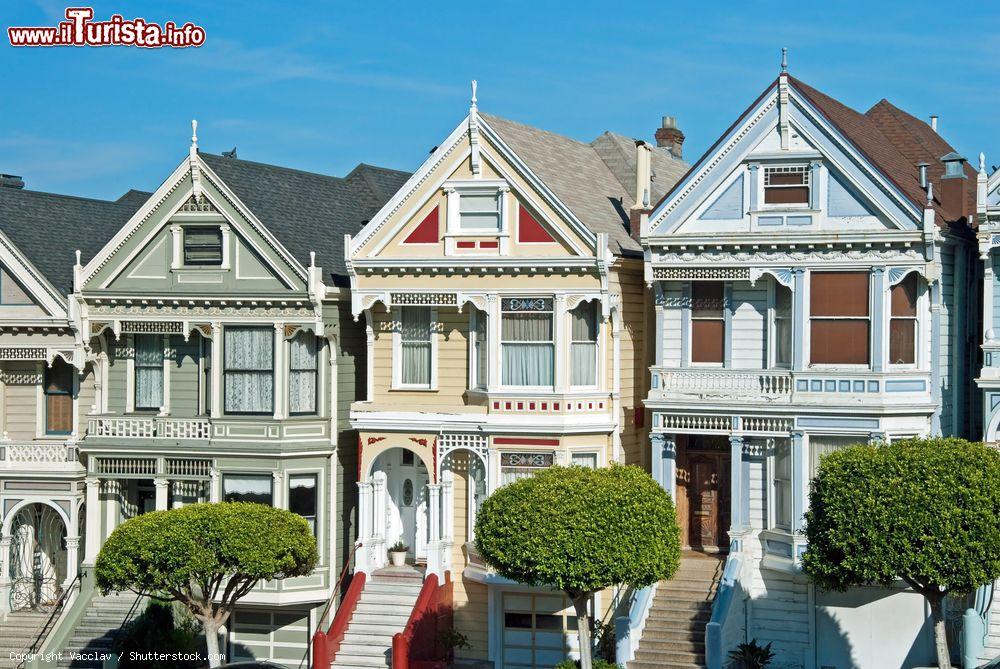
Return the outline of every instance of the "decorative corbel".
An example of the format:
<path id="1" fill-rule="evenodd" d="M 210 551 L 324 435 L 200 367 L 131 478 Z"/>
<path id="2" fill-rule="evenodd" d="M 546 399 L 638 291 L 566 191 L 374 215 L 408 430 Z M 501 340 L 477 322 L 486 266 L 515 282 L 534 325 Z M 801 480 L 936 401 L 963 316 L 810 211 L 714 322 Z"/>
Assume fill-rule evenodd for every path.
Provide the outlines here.
<path id="1" fill-rule="evenodd" d="M 791 268 L 769 268 L 751 267 L 749 270 L 749 279 L 751 286 L 755 286 L 758 280 L 765 275 L 770 275 L 780 284 L 791 289 L 793 288 L 793 274 Z"/>

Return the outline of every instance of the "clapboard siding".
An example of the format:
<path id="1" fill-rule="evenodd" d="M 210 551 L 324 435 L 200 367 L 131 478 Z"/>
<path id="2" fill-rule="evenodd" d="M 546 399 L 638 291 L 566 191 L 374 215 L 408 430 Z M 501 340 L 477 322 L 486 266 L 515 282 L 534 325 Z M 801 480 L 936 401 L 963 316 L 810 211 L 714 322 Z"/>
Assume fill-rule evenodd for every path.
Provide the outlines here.
<path id="1" fill-rule="evenodd" d="M 661 345 L 663 346 L 663 365 L 667 367 L 677 367 L 681 365 L 682 315 L 682 305 L 683 295 L 681 282 L 663 282 L 663 337 Z"/>
<path id="2" fill-rule="evenodd" d="M 38 413 L 41 409 L 38 402 L 38 387 L 34 380 L 41 382 L 42 363 L 28 363 L 6 362 L 4 367 L 8 374 L 8 382 L 5 387 L 5 429 L 12 440 L 30 440 L 36 438 Z"/>
<path id="3" fill-rule="evenodd" d="M 338 575 L 357 536 L 357 526 L 358 436 L 349 423 L 350 404 L 354 401 L 364 399 L 366 392 L 366 339 L 364 321 L 354 322 L 348 303 L 336 307 L 337 326 L 339 333 L 337 340 L 338 348 L 330 353 L 336 356 L 337 412 L 337 426 L 336 487 L 337 531 L 335 551 L 334 570 Z M 327 314 L 334 310 L 328 309 Z"/>
<path id="4" fill-rule="evenodd" d="M 939 385 L 941 401 L 941 430 L 946 435 L 953 434 L 954 406 L 952 388 L 952 368 L 956 334 L 953 322 L 955 299 L 955 248 L 951 245 L 942 245 L 940 257 L 942 270 L 940 285 L 941 294 L 940 321 L 941 332 L 940 337 L 940 348 L 937 362 L 939 366 Z"/>
<path id="5" fill-rule="evenodd" d="M 644 465 L 646 444 L 644 420 L 642 426 L 636 425 L 636 410 L 642 412 L 642 403 L 649 385 L 647 342 L 644 334 L 647 315 L 647 290 L 644 284 L 641 263 L 635 262 L 624 266 L 612 275 L 612 290 L 617 290 L 621 296 L 621 330 L 619 344 L 621 410 L 618 419 L 621 426 L 621 436 L 622 454 L 626 464 Z M 609 373 L 608 378 L 613 370 L 613 341 L 610 334 L 605 338 Z"/>
<path id="6" fill-rule="evenodd" d="M 171 336 L 170 345 L 174 352 L 170 362 L 170 415 L 181 417 L 190 417 L 198 415 L 198 396 L 200 385 L 199 373 L 200 355 L 200 337 L 193 335 L 186 342 L 182 336 Z"/>
<path id="7" fill-rule="evenodd" d="M 805 665 L 806 656 L 810 649 L 809 585 L 804 578 L 798 578 L 786 573 L 762 568 L 758 568 L 753 575 L 751 590 L 751 609 L 749 637 L 771 642 L 776 655 L 773 667 L 801 667 Z"/>
<path id="8" fill-rule="evenodd" d="M 751 460 L 749 464 L 750 483 L 749 490 L 750 523 L 753 529 L 763 529 L 767 527 L 767 476 L 766 461 L 762 458 Z"/>
<path id="9" fill-rule="evenodd" d="M 731 367 L 739 369 L 761 369 L 766 367 L 766 347 L 767 297 L 768 293 L 767 282 L 762 281 L 753 286 L 746 282 L 733 282 L 732 287 L 732 352 Z"/>
<path id="10" fill-rule="evenodd" d="M 468 536 L 470 521 L 468 503 L 470 454 L 465 451 L 458 451 L 451 454 L 446 461 L 454 475 L 453 493 L 454 543 L 452 550 L 454 619 L 455 628 L 467 637 L 471 648 L 465 649 L 456 649 L 456 657 L 463 659 L 485 660 L 488 655 L 488 590 L 486 586 L 466 578 L 463 573 L 466 562 L 465 544 Z"/>

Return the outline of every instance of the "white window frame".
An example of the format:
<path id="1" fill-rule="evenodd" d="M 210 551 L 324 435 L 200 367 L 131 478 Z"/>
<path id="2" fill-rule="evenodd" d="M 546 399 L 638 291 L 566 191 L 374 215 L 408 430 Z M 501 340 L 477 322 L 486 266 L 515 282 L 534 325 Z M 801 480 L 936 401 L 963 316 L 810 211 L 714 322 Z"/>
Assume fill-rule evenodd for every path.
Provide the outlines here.
<path id="1" fill-rule="evenodd" d="M 921 281 L 922 277 L 916 272 L 909 272 L 900 282 L 887 286 L 884 303 L 885 340 L 884 351 L 886 368 L 893 371 L 918 370 L 922 368 L 925 356 L 922 344 L 922 335 L 925 325 L 924 317 L 925 309 L 929 308 L 926 282 Z M 911 276 L 916 276 L 917 289 L 916 302 L 916 313 L 914 319 L 914 362 L 896 364 L 892 362 L 890 358 L 892 309 L 892 289 Z"/>
<path id="2" fill-rule="evenodd" d="M 688 365 L 693 368 L 707 368 L 722 369 L 726 367 L 725 352 L 725 339 L 727 335 L 727 328 L 731 327 L 731 319 L 726 319 L 726 313 L 728 306 L 726 300 L 726 286 L 731 282 L 725 281 L 703 280 L 689 280 L 688 285 L 688 294 L 689 298 L 685 307 L 688 311 L 687 326 L 688 347 L 687 358 Z M 718 362 L 693 361 L 693 344 L 695 315 L 693 306 L 694 302 L 694 283 L 719 283 L 722 287 L 722 298 L 723 346 L 723 360 Z M 700 318 L 699 320 L 720 320 L 714 318 L 710 319 Z"/>
<path id="3" fill-rule="evenodd" d="M 504 180 L 485 180 L 453 181 L 447 181 L 441 186 L 447 195 L 446 218 L 446 236 L 463 236 L 480 237 L 509 236 L 510 232 L 508 194 L 510 190 L 509 184 Z M 498 228 L 463 228 L 461 224 L 461 199 L 462 195 L 495 195 L 497 199 Z"/>
<path id="4" fill-rule="evenodd" d="M 474 308 L 470 311 L 469 324 L 469 375 L 468 386 L 469 390 L 487 391 L 491 360 L 489 322 L 489 314 L 485 311 Z M 485 358 L 483 373 L 484 378 L 479 378 L 477 349 L 480 345 L 484 346 Z M 479 342 L 478 327 L 480 318 L 485 318 L 486 324 L 486 337 L 484 342 Z"/>
<path id="5" fill-rule="evenodd" d="M 313 468 L 304 468 L 302 469 L 291 469 L 283 471 L 282 482 L 284 487 L 283 496 L 284 508 L 290 511 L 290 482 L 292 477 L 299 476 L 314 476 L 316 480 L 316 507 L 315 530 L 314 534 L 318 544 L 319 564 L 324 564 L 324 560 L 327 554 L 326 546 L 328 542 L 324 541 L 326 530 L 323 525 L 326 521 L 326 516 L 324 512 L 324 496 L 326 492 L 324 470 Z"/>
<path id="6" fill-rule="evenodd" d="M 604 466 L 603 460 L 601 456 L 601 451 L 593 449 L 582 449 L 578 450 L 571 450 L 568 455 L 569 465 L 577 465 L 574 461 L 574 457 L 579 456 L 586 456 L 588 457 L 593 456 L 594 460 L 594 469 Z M 587 465 L 578 465 L 582 467 Z"/>
<path id="7" fill-rule="evenodd" d="M 130 335 L 132 353 L 128 367 L 129 382 L 127 390 L 129 394 L 127 404 L 127 413 L 135 413 L 148 414 L 152 412 L 162 415 L 169 413 L 170 371 L 170 335 L 163 334 L 155 333 L 138 333 Z M 137 354 L 137 337 L 158 337 L 162 354 L 163 380 L 161 389 L 162 397 L 161 407 L 146 407 L 138 408 L 135 403 L 138 377 Z"/>
<path id="8" fill-rule="evenodd" d="M 392 330 L 392 390 L 425 391 L 438 391 L 438 339 L 437 332 L 438 316 L 437 307 L 422 305 L 405 305 L 408 306 L 425 307 L 429 309 L 430 315 L 430 342 L 431 346 L 430 359 L 430 384 L 403 384 L 402 377 L 402 305 L 392 307 L 392 316 L 394 323 Z"/>
<path id="9" fill-rule="evenodd" d="M 792 525 L 792 516 L 794 512 L 794 501 L 792 501 L 792 508 L 789 512 L 789 522 L 787 528 L 778 524 L 777 496 L 775 492 L 778 479 L 776 475 L 777 451 L 779 445 L 776 440 L 773 452 L 767 460 L 767 495 L 769 500 L 767 523 L 770 531 L 790 533 Z M 788 449 L 789 466 L 787 482 L 789 499 L 794 499 L 794 471 L 793 452 L 794 444 L 788 438 L 784 439 Z"/>
<path id="10" fill-rule="evenodd" d="M 771 280 L 768 294 L 768 370 L 791 370 L 794 345 L 794 324 L 795 320 L 794 307 L 794 291 L 776 280 Z M 788 290 L 791 298 L 791 306 L 789 316 L 790 339 L 789 343 L 790 349 L 790 358 L 787 364 L 783 363 L 779 365 L 777 361 L 778 335 L 777 320 L 777 292 L 781 289 Z"/>
<path id="11" fill-rule="evenodd" d="M 599 300 L 584 300 L 572 309 L 567 309 L 566 312 L 569 322 L 567 329 L 567 337 L 569 348 L 567 353 L 569 361 L 569 377 L 570 387 L 575 390 L 595 390 L 600 388 L 602 376 L 602 349 L 601 345 L 604 325 Z M 595 367 L 594 384 L 579 385 L 573 384 L 572 349 L 575 343 L 592 343 L 588 341 L 577 342 L 573 337 L 573 311 L 587 305 L 595 311 L 596 337 L 594 343 Z"/>
<path id="12" fill-rule="evenodd" d="M 542 392 L 554 390 L 560 383 L 559 376 L 561 372 L 558 358 L 560 346 L 560 335 L 559 318 L 564 315 L 566 309 L 560 309 L 560 305 L 565 303 L 558 300 L 552 295 L 502 295 L 498 300 L 498 314 L 497 331 L 499 335 L 497 339 L 496 346 L 499 367 L 498 371 L 500 388 L 504 390 L 512 390 L 520 392 Z M 547 385 L 528 386 L 510 385 L 505 383 L 503 372 L 503 347 L 505 342 L 503 338 L 503 318 L 505 313 L 520 313 L 518 312 L 504 312 L 503 303 L 504 299 L 537 299 L 550 300 L 552 304 L 551 311 L 545 312 L 539 311 L 533 313 L 547 313 L 551 314 L 552 339 L 547 342 L 552 346 L 553 354 L 552 385 Z M 533 342 L 540 344 L 545 342 Z"/>
<path id="13" fill-rule="evenodd" d="M 788 163 L 786 164 L 762 164 L 759 169 L 761 170 L 759 181 L 758 201 L 760 210 L 811 210 L 814 193 L 813 189 L 819 186 L 814 182 L 810 163 Z M 800 188 L 804 185 L 808 188 L 808 195 L 805 203 L 767 203 L 765 199 L 767 188 Z M 800 185 L 768 186 L 769 173 L 804 173 L 804 183 Z"/>

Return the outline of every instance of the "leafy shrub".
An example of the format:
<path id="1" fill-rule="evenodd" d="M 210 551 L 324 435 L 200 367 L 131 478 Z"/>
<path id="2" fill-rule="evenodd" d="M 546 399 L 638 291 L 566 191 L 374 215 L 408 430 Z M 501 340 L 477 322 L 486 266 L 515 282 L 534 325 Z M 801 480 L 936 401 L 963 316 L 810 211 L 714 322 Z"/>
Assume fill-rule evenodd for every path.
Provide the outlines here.
<path id="1" fill-rule="evenodd" d="M 601 658 L 594 658 L 592 661 L 592 669 L 622 669 L 621 666 Z M 581 664 L 579 660 L 566 659 L 555 665 L 554 669 L 580 669 Z"/>

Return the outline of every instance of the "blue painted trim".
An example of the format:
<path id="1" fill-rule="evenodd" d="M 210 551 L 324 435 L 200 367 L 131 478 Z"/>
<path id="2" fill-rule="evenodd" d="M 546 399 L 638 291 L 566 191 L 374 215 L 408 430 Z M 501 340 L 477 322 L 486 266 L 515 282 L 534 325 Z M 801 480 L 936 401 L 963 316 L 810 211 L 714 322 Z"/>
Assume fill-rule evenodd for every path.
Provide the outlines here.
<path id="1" fill-rule="evenodd" d="M 722 669 L 726 651 L 730 650 L 722 647 L 722 632 L 735 596 L 737 592 L 737 582 L 742 565 L 743 557 L 732 552 L 727 560 L 717 593 L 712 605 L 712 612 L 710 620 L 706 627 L 705 648 L 705 660 L 707 669 Z M 624 667 L 625 665 L 619 662 Z"/>
<path id="2" fill-rule="evenodd" d="M 726 368 L 732 368 L 733 328 L 734 312 L 735 308 L 732 283 L 728 281 L 724 283 L 724 349 L 723 366 Z"/>
<path id="3" fill-rule="evenodd" d="M 802 531 L 804 526 L 804 514 L 806 510 L 809 474 L 809 462 L 808 445 L 802 432 L 793 432 L 791 437 L 792 463 L 792 484 L 793 491 L 791 529 L 794 534 Z"/>
<path id="4" fill-rule="evenodd" d="M 820 207 L 819 202 L 820 162 L 816 160 L 810 161 L 810 208 L 817 211 Z"/>
<path id="5" fill-rule="evenodd" d="M 780 216 L 760 216 L 757 220 L 758 226 L 764 227 L 771 226 L 781 226 L 784 222 L 784 218 Z"/>
<path id="6" fill-rule="evenodd" d="M 808 226 L 812 224 L 813 220 L 812 216 L 803 216 L 788 216 L 786 220 L 787 225 L 792 226 Z"/>
<path id="7" fill-rule="evenodd" d="M 743 509 L 743 497 L 749 497 L 748 492 L 744 489 L 743 468 L 743 451 L 744 437 L 735 435 L 730 437 L 731 453 L 731 472 L 730 477 L 732 489 L 731 494 L 731 526 L 733 531 L 738 532 L 745 528 L 745 520 L 742 515 Z"/>
<path id="8" fill-rule="evenodd" d="M 802 379 L 796 380 L 796 391 L 808 391 L 809 385 L 809 381 Z"/>
<path id="9" fill-rule="evenodd" d="M 886 380 L 884 385 L 886 393 L 893 392 L 921 392 L 926 390 L 926 383 L 922 380 Z"/>
<path id="10" fill-rule="evenodd" d="M 691 320 L 691 282 L 683 282 L 681 288 L 681 348 L 680 367 L 688 367 L 690 364 L 691 352 L 690 342 Z M 657 337 L 661 337 L 662 329 L 657 333 Z"/>
<path id="11" fill-rule="evenodd" d="M 884 371 L 886 355 L 885 346 L 885 284 L 884 280 L 885 274 L 884 267 L 874 267 L 871 272 L 870 284 L 872 293 L 871 308 L 872 336 L 871 357 L 873 371 L 880 373 Z"/>
<path id="12" fill-rule="evenodd" d="M 757 198 L 759 178 L 760 172 L 758 163 L 752 163 L 748 165 L 749 171 L 749 209 L 752 211 L 756 211 L 758 207 L 758 202 Z"/>
<path id="13" fill-rule="evenodd" d="M 879 428 L 879 419 L 851 418 L 827 417 L 816 417 L 800 416 L 796 418 L 796 426 L 804 428 L 836 428 L 875 429 Z"/>
<path id="14" fill-rule="evenodd" d="M 792 369 L 798 371 L 803 370 L 805 365 L 805 352 L 804 347 L 805 329 L 807 325 L 806 312 L 806 290 L 805 271 L 802 267 L 792 269 L 793 277 L 793 302 L 792 315 L 793 337 L 793 350 Z"/>

